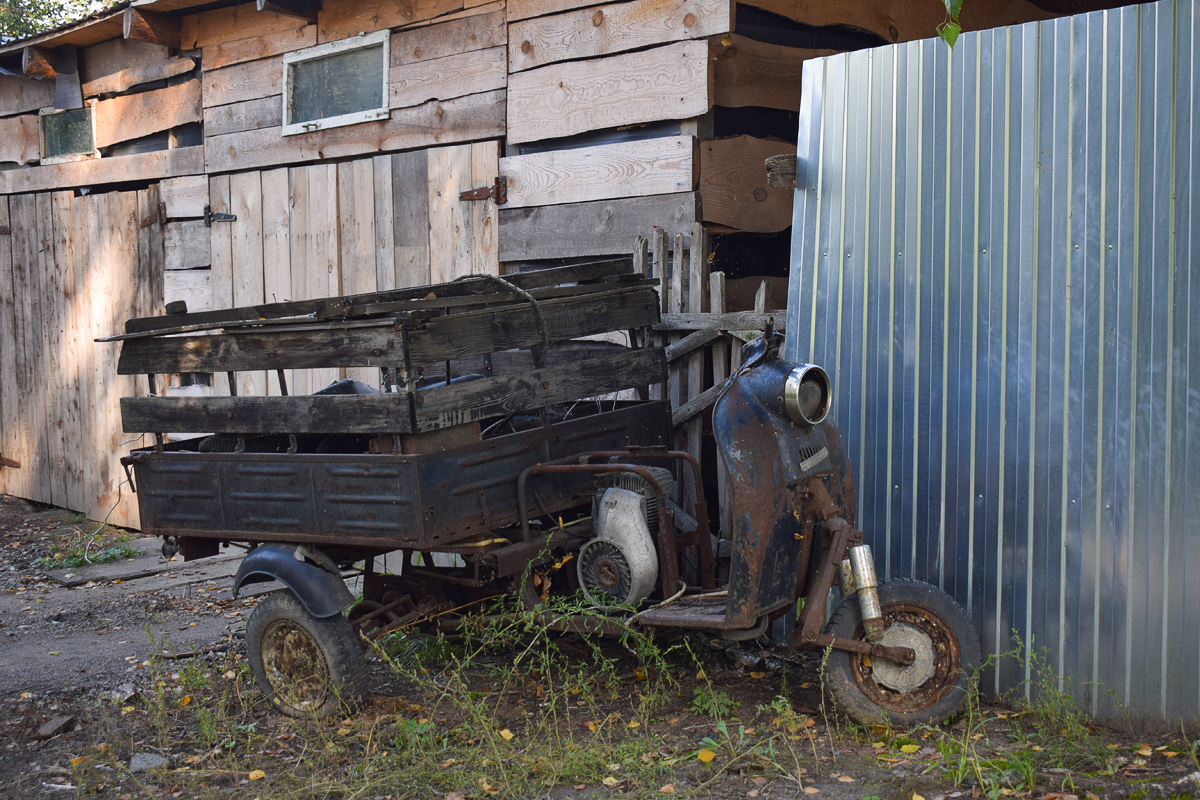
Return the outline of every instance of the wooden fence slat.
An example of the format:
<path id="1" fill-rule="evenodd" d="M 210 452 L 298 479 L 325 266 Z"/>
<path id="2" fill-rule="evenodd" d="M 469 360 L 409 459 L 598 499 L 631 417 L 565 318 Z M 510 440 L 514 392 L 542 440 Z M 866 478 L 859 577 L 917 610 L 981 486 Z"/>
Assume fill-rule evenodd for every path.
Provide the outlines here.
<path id="1" fill-rule="evenodd" d="M 719 502 L 719 529 L 727 539 L 731 536 L 732 524 L 732 514 L 731 497 L 727 471 L 724 460 L 718 452 L 716 462 L 717 486 Z M 729 345 L 727 337 L 722 336 L 711 348 L 714 386 L 723 386 L 729 376 Z M 721 271 L 710 273 L 710 314 L 722 314 L 726 312 L 725 284 L 726 274 Z"/>
<path id="2" fill-rule="evenodd" d="M 160 197 L 168 219 L 194 218 L 203 216 L 204 206 L 208 204 L 208 179 L 204 176 L 187 176 L 162 180 L 159 184 Z"/>
<path id="3" fill-rule="evenodd" d="M 285 397 L 127 397 L 120 400 L 123 429 L 132 433 L 167 430 L 184 430 L 210 432 L 255 434 L 272 433 L 372 433 L 409 432 L 411 428 L 409 400 L 405 393 L 366 395 L 301 395 Z"/>
<path id="4" fill-rule="evenodd" d="M 92 342 L 96 334 L 93 312 L 97 295 L 102 294 L 101 285 L 98 281 L 98 249 L 93 237 L 95 210 L 105 195 L 91 195 L 73 199 L 72 207 L 72 222 L 74 246 L 74 271 L 76 286 L 76 300 L 74 310 L 77 326 L 75 343 L 79 356 L 80 381 L 78 399 L 81 411 L 81 426 L 77 432 L 77 447 L 80 452 L 80 504 L 74 508 L 89 514 L 96 503 L 96 459 L 92 448 L 97 439 L 91 419 L 98 378 L 95 369 L 97 352 L 106 347 Z"/>
<path id="5" fill-rule="evenodd" d="M 12 241 L 8 198 L 4 197 L 0 199 L 0 456 L 19 461 L 19 437 L 21 433 L 19 409 L 19 386 L 15 374 L 17 358 L 15 323 L 16 311 L 14 306 Z M 18 494 L 17 489 L 21 472 L 20 468 L 0 466 L 0 492 L 8 494 Z"/>
<path id="6" fill-rule="evenodd" d="M 262 198 L 263 252 L 263 285 L 264 301 L 269 304 L 292 300 L 291 229 L 291 194 L 287 167 L 263 171 L 260 175 Z M 280 392 L 277 374 L 268 375 L 267 384 L 269 393 L 276 394 Z M 291 369 L 285 369 L 285 379 L 290 390 L 293 375 Z"/>
<path id="7" fill-rule="evenodd" d="M 373 293 L 377 288 L 375 252 L 375 184 L 373 159 L 360 159 L 344 163 L 337 166 L 340 261 L 342 282 L 340 291 L 344 294 Z M 357 379 L 375 388 L 380 388 L 380 373 L 378 367 L 351 367 L 342 371 L 345 377 Z"/>
<path id="8" fill-rule="evenodd" d="M 213 223 L 218 226 L 229 225 L 232 254 L 233 306 L 259 305 L 265 303 L 264 274 L 263 220 L 261 175 L 257 171 L 230 175 L 230 209 L 237 219 L 230 223 Z M 238 395 L 260 395 L 266 393 L 267 375 L 263 370 L 239 375 Z"/>
<path id="9" fill-rule="evenodd" d="M 213 235 L 209 227 L 205 226 L 202 220 L 187 220 L 166 223 L 164 232 L 165 268 L 169 270 L 191 269 L 209 267 L 212 263 L 211 248 Z M 205 181 L 206 189 L 207 196 L 207 181 Z"/>
<path id="10" fill-rule="evenodd" d="M 426 149 L 391 155 L 394 218 L 393 237 L 395 254 L 396 288 L 405 288 L 428 285 L 431 281 L 428 174 L 429 170 L 429 153 Z"/>
<path id="11" fill-rule="evenodd" d="M 342 294 L 338 242 L 338 201 L 336 164 L 318 164 L 306 168 L 308 188 L 307 240 L 305 298 L 323 298 Z M 315 369 L 310 373 L 311 387 L 310 392 L 318 390 L 341 377 L 339 369 Z"/>
<path id="12" fill-rule="evenodd" d="M 687 263 L 687 310 L 691 313 L 703 313 L 708 296 L 708 285 L 707 236 L 702 223 L 696 222 L 693 228 L 691 246 Z M 696 349 L 688 357 L 686 403 L 698 402 L 704 387 L 705 351 Z M 702 458 L 701 442 L 704 422 L 696 417 L 687 421 L 684 427 L 687 449 L 692 456 L 698 460 Z M 696 486 L 694 479 L 686 484 L 691 487 L 691 494 L 687 496 L 689 507 L 703 491 L 703 486 Z M 715 392 L 711 396 L 715 401 Z"/>
<path id="13" fill-rule="evenodd" d="M 59 297 L 51 299 L 60 309 L 56 348 L 60 354 L 61 394 L 58 400 L 62 408 L 61 426 L 59 431 L 61 460 L 55 464 L 55 471 L 62 472 L 64 483 L 60 505 L 73 509 L 83 508 L 82 460 L 88 456 L 80 448 L 80 432 L 85 424 L 80 398 L 81 385 L 84 381 L 80 362 L 78 300 L 76 264 L 77 257 L 74 251 L 73 199 L 71 192 L 57 192 L 52 195 L 56 271 L 59 276 Z"/>
<path id="14" fill-rule="evenodd" d="M 396 256 L 394 240 L 394 214 L 392 168 L 392 155 L 382 155 L 372 158 L 374 209 L 374 233 L 373 244 L 375 267 L 375 285 L 377 290 L 384 291 L 396 288 Z"/>

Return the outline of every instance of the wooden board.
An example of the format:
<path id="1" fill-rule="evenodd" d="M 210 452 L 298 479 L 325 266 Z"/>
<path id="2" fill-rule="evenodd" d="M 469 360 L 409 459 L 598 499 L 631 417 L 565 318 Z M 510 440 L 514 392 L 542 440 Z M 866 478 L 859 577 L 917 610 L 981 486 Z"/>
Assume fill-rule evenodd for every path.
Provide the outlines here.
<path id="1" fill-rule="evenodd" d="M 232 262 L 233 306 L 257 305 L 265 302 L 264 285 L 262 194 L 260 173 L 252 171 L 230 175 L 230 209 L 237 219 L 229 223 L 213 223 L 217 225 L 228 224 L 230 231 Z M 267 377 L 265 370 L 239 375 L 238 395 L 262 395 L 266 393 Z"/>
<path id="2" fill-rule="evenodd" d="M 159 185 L 161 199 L 168 219 L 173 219 L 203 216 L 203 210 L 208 201 L 208 183 L 206 177 L 200 175 L 163 179 Z"/>
<path id="3" fill-rule="evenodd" d="M 360 33 L 367 33 L 390 28 L 403 26 L 462 10 L 465 5 L 462 0 L 355 0 L 324 0 L 318 16 L 319 42 L 326 42 L 338 40 Z"/>
<path id="4" fill-rule="evenodd" d="M 115 143 L 139 138 L 178 126 L 202 120 L 200 81 L 193 79 L 177 85 L 97 102 L 93 108 L 95 142 L 96 148 L 103 148 Z"/>
<path id="5" fill-rule="evenodd" d="M 183 57 L 160 61 L 155 61 L 139 66 L 132 66 L 84 83 L 81 88 L 84 97 L 92 97 L 103 94 L 124 92 L 132 88 L 149 82 L 166 80 L 173 77 L 193 72 L 195 68 L 195 62 L 192 58 Z"/>
<path id="6" fill-rule="evenodd" d="M 372 157 L 372 173 L 374 208 L 374 235 L 372 242 L 376 273 L 375 285 L 377 290 L 396 289 L 394 226 L 393 177 L 392 158 L 389 154 Z"/>
<path id="7" fill-rule="evenodd" d="M 427 147 L 435 144 L 484 139 L 502 136 L 505 130 L 505 95 L 502 90 L 443 101 L 435 101 L 411 108 L 392 110 L 390 119 L 284 137 L 277 127 L 213 137 L 206 140 L 207 164 L 209 172 L 221 172 L 387 151 Z"/>
<path id="8" fill-rule="evenodd" d="M 82 48 L 79 52 L 80 79 L 85 85 L 108 77 L 126 70 L 152 69 L 161 66 L 171 60 L 170 48 L 137 39 L 126 39 L 121 36 Z"/>
<path id="9" fill-rule="evenodd" d="M 505 45 L 507 40 L 504 9 L 498 9 L 489 12 L 409 30 L 401 30 L 392 34 L 390 45 L 390 63 L 392 67 Z"/>
<path id="10" fill-rule="evenodd" d="M 495 204 L 489 201 L 466 201 L 459 199 L 462 192 L 478 187 L 492 184 L 497 174 L 499 149 L 497 141 L 432 149 L 428 153 L 428 172 L 426 181 L 428 199 L 430 281 L 441 284 L 471 274 L 498 274 L 495 233 L 496 229 Z"/>
<path id="11" fill-rule="evenodd" d="M 412 430 L 410 405 L 406 393 L 368 395 L 261 397 L 185 397 L 123 398 L 120 403 L 124 431 L 131 433 L 180 430 L 251 434 L 274 433 L 375 433 L 408 432 Z"/>
<path id="12" fill-rule="evenodd" d="M 631 252 L 635 237 L 649 238 L 656 226 L 671 233 L 689 232 L 697 217 L 698 194 L 687 192 L 641 198 L 629 198 L 556 206 L 546 206 L 517 209 L 502 208 L 499 213 L 499 258 L 502 262 L 527 261 L 585 255 L 625 254 Z"/>
<path id="13" fill-rule="evenodd" d="M 371 157 L 337 164 L 338 198 L 338 239 L 341 280 L 340 291 L 345 294 L 373 293 L 377 287 L 375 255 L 375 194 L 374 161 Z M 352 367 L 343 371 L 345 377 L 357 379 L 376 389 L 381 388 L 380 371 L 374 367 Z"/>
<path id="14" fill-rule="evenodd" d="M 233 260 L 231 226 L 223 223 L 206 228 L 210 238 L 212 304 L 218 308 L 227 308 L 233 306 Z M 213 213 L 231 213 L 230 176 L 211 176 L 209 180 L 209 202 Z"/>
<path id="15" fill-rule="evenodd" d="M 261 171 L 262 211 L 263 286 L 264 298 L 268 304 L 292 299 L 291 228 L 291 197 L 289 171 L 285 168 Z M 270 394 L 282 394 L 277 374 L 273 379 L 268 375 L 267 387 Z M 293 384 L 293 372 L 286 369 L 284 379 L 289 387 Z"/>
<path id="16" fill-rule="evenodd" d="M 534 17 L 565 12 L 574 9 L 590 6 L 599 5 L 595 0 L 508 0 L 508 16 L 510 23 L 520 20 Z"/>
<path id="17" fill-rule="evenodd" d="M 202 66 L 205 71 L 217 69 L 244 62 L 265 58 L 308 47 L 317 44 L 317 25 L 304 25 L 304 26 L 275 32 L 267 35 L 251 36 L 204 47 L 202 51 Z"/>
<path id="18" fill-rule="evenodd" d="M 769 186 L 763 162 L 768 156 L 795 152 L 795 144 L 744 136 L 702 142 L 700 146 L 700 196 L 704 221 L 727 226 L 738 230 L 757 232 L 775 232 L 783 230 L 792 224 L 793 190 Z"/>
<path id="19" fill-rule="evenodd" d="M 206 311 L 212 308 L 211 272 L 205 268 L 197 270 L 166 271 L 164 281 L 164 302 L 185 301 L 190 312 Z"/>
<path id="20" fill-rule="evenodd" d="M 210 108 L 205 113 L 205 135 L 209 137 L 271 127 L 278 129 L 282 124 L 282 97 L 278 94 Z"/>
<path id="21" fill-rule="evenodd" d="M 733 4 L 727 0 L 633 0 L 629 2 L 587 8 L 513 23 L 509 30 L 509 70 L 516 72 L 560 61 L 595 57 L 689 39 L 700 39 L 728 33 L 733 30 Z"/>
<path id="22" fill-rule="evenodd" d="M 593 358 L 560 366 L 548 367 L 517 375 L 489 378 L 420 391 L 414 395 L 415 430 L 424 431 L 516 412 L 537 410 L 548 406 L 649 384 L 661 380 L 666 363 L 662 350 L 655 348 Z"/>
<path id="23" fill-rule="evenodd" d="M 0 172 L 0 193 L 9 194 L 103 184 L 154 180 L 185 175 L 197 175 L 204 172 L 204 145 L 169 150 L 51 165 L 38 166 Z"/>
<path id="24" fill-rule="evenodd" d="M 281 94 L 283 81 L 283 57 L 273 57 L 238 64 L 220 69 L 205 71 L 203 77 L 203 104 L 205 108 Z"/>
<path id="25" fill-rule="evenodd" d="M 183 17 L 181 29 L 181 46 L 184 50 L 198 48 L 213 48 L 223 44 L 255 37 L 269 37 L 306 27 L 309 23 L 302 19 L 266 11 L 259 12 L 254 3 L 243 3 L 231 7 L 223 8 Z"/>
<path id="26" fill-rule="evenodd" d="M 391 155 L 392 183 L 394 263 L 396 289 L 427 285 L 431 282 L 429 243 L 429 203 L 428 180 L 429 161 L 427 151 L 413 151 Z"/>
<path id="27" fill-rule="evenodd" d="M 712 43 L 712 57 L 714 65 L 714 105 L 729 107 L 759 106 L 794 111 L 799 108 L 803 65 L 806 60 L 831 54 L 838 51 L 795 48 L 763 43 L 742 36 L 734 35 Z"/>
<path id="28" fill-rule="evenodd" d="M 211 234 L 210 228 L 205 226 L 202 220 L 190 220 L 186 221 L 170 222 L 165 225 L 164 243 L 165 257 L 165 269 L 169 271 L 208 267 L 212 263 L 210 254 Z"/>
<path id="29" fill-rule="evenodd" d="M 671 136 L 564 150 L 555 150 L 507 157 L 500 160 L 500 173 L 507 179 L 508 199 L 505 209 L 579 202 L 620 197 L 629 197 L 677 193 L 694 189 L 697 172 L 696 143 L 692 136 Z"/>
<path id="30" fill-rule="evenodd" d="M 14 305 L 12 245 L 8 198 L 0 198 L 0 456 L 20 462 L 21 429 L 19 409 L 20 392 L 15 373 L 20 360 L 17 350 L 16 316 L 17 312 Z M 22 473 L 19 467 L 0 467 L 0 492 L 21 496 L 20 480 Z"/>
<path id="31" fill-rule="evenodd" d="M 9 75 L 0 75 L 0 116 L 5 116 L 37 111 L 52 105 L 55 90 L 54 81 L 48 80 L 36 80 Z"/>
<path id="32" fill-rule="evenodd" d="M 430 100 L 447 99 L 505 88 L 507 80 L 504 46 L 500 46 L 391 67 L 389 78 L 389 107 L 394 108 L 417 106 Z"/>
<path id="33" fill-rule="evenodd" d="M 40 160 L 39 126 L 37 115 L 23 115 L 15 117 L 0 118 L 0 162 L 14 162 L 18 164 L 32 163 Z"/>
<path id="34" fill-rule="evenodd" d="M 601 59 L 556 64 L 511 75 L 508 88 L 508 143 L 514 143 L 568 136 L 586 131 L 639 123 L 702 116 L 711 106 L 711 72 L 707 41 L 689 41 Z"/>

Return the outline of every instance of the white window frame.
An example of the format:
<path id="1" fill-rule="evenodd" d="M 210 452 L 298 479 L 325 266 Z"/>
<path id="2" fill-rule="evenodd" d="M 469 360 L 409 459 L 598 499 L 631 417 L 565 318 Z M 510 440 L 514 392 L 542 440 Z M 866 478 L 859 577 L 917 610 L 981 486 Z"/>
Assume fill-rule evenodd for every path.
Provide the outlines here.
<path id="1" fill-rule="evenodd" d="M 363 34 L 284 54 L 283 62 L 284 75 L 282 100 L 283 104 L 283 118 L 282 135 L 286 136 L 390 118 L 388 78 L 390 65 L 390 31 L 383 30 L 369 34 Z M 312 60 L 343 52 L 374 47 L 382 45 L 382 107 L 336 116 L 296 123 L 291 122 L 292 110 L 292 64 Z"/>
<path id="2" fill-rule="evenodd" d="M 91 123 L 93 149 L 90 153 L 69 154 L 53 156 L 46 156 L 46 145 L 42 118 L 77 109 L 57 109 L 53 107 L 41 108 L 38 113 L 39 164 L 48 165 L 96 159 L 100 157 L 99 149 L 95 147 L 96 138 L 95 117 L 94 108 L 95 100 L 87 100 L 83 107 L 89 109 L 89 119 Z"/>

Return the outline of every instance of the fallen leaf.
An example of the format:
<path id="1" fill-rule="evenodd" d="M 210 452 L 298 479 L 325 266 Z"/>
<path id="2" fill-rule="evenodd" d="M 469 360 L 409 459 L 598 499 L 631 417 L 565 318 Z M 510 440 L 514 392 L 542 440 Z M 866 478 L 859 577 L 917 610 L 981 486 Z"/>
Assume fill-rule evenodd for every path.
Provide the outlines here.
<path id="1" fill-rule="evenodd" d="M 613 787 L 619 783 L 618 779 L 612 776 L 607 776 L 602 779 L 601 783 L 606 786 Z"/>
<path id="2" fill-rule="evenodd" d="M 920 746 L 916 744 L 907 744 L 900 747 L 900 752 L 907 754 L 912 754 L 916 753 L 920 750 Z"/>
<path id="3" fill-rule="evenodd" d="M 51 651 L 50 650 L 49 655 L 56 656 L 61 654 L 61 651 Z"/>
<path id="4" fill-rule="evenodd" d="M 642 666 L 636 666 L 633 671 L 635 678 L 640 681 L 644 681 L 647 680 L 647 673 L 646 669 Z"/>
<path id="5" fill-rule="evenodd" d="M 337 735 L 342 736 L 349 736 L 352 732 L 352 728 L 348 727 L 340 727 L 337 731 Z"/>
<path id="6" fill-rule="evenodd" d="M 192 701 L 192 696 L 186 695 L 179 699 L 178 704 L 181 707 L 185 707 L 189 705 Z"/>
<path id="7" fill-rule="evenodd" d="M 447 794 L 444 798 L 444 800 L 465 800 L 465 796 L 461 793 L 456 791 L 454 791 Z"/>
<path id="8" fill-rule="evenodd" d="M 715 759 L 716 753 L 710 749 L 705 748 L 698 751 L 697 758 L 704 763 L 710 763 Z"/>
<path id="9" fill-rule="evenodd" d="M 510 729 L 506 728 L 499 729 L 499 735 L 506 741 L 511 741 L 515 736 Z"/>
<path id="10" fill-rule="evenodd" d="M 260 769 L 256 769 L 248 773 L 248 780 L 253 781 L 263 779 L 266 777 L 266 772 Z"/>
<path id="11" fill-rule="evenodd" d="M 81 756 L 70 759 L 70 763 L 72 766 L 76 766 L 86 760 L 86 757 Z"/>
<path id="12" fill-rule="evenodd" d="M 25 692 L 21 692 L 19 696 L 21 700 L 22 699 L 29 699 L 33 696 L 31 692 Z"/>
<path id="13" fill-rule="evenodd" d="M 573 788 L 577 791 L 581 791 L 586 788 L 586 784 L 575 784 Z"/>
<path id="14" fill-rule="evenodd" d="M 912 800 L 925 800 L 925 798 L 921 795 L 915 792 L 913 792 L 911 799 Z"/>
<path id="15" fill-rule="evenodd" d="M 809 682 L 805 682 L 800 684 L 800 688 L 805 689 L 811 688 L 812 684 Z"/>
<path id="16" fill-rule="evenodd" d="M 673 794 L 675 791 L 675 786 L 671 782 L 660 787 L 659 792 L 665 794 Z"/>
<path id="17" fill-rule="evenodd" d="M 803 790 L 805 794 L 811 795 L 816 794 L 821 791 L 815 787 L 805 787 Z"/>
<path id="18" fill-rule="evenodd" d="M 628 724 L 629 729 L 630 728 L 636 728 L 640 726 L 640 722 L 636 720 L 631 720 Z"/>
<path id="19" fill-rule="evenodd" d="M 481 778 L 479 782 L 482 789 L 489 794 L 497 794 L 499 791 L 499 787 L 492 784 L 485 778 Z"/>
<path id="20" fill-rule="evenodd" d="M 1179 756 L 1178 752 L 1170 750 L 1167 750 L 1162 753 L 1162 755 L 1167 758 L 1173 758 Z"/>
<path id="21" fill-rule="evenodd" d="M 838 781 L 846 783 L 854 783 L 855 779 L 849 776 L 843 775 L 838 777 Z"/>
<path id="22" fill-rule="evenodd" d="M 1147 757 L 1151 756 L 1153 752 L 1149 745 L 1144 744 L 1135 752 L 1140 756 Z"/>
<path id="23" fill-rule="evenodd" d="M 765 672 L 757 671 L 752 671 L 749 676 L 753 679 L 761 679 L 765 677 Z"/>
<path id="24" fill-rule="evenodd" d="M 594 732 L 596 729 L 596 723 L 593 721 L 586 722 L 586 726 L 589 730 Z"/>

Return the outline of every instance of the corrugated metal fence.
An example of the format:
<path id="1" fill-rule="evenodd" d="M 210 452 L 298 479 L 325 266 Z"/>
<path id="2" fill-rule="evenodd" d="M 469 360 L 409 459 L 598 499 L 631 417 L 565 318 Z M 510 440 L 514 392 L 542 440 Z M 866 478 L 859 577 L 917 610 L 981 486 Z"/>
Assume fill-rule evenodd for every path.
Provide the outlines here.
<path id="1" fill-rule="evenodd" d="M 883 573 L 936 582 L 967 606 L 988 652 L 1006 651 L 1017 637 L 1041 652 L 1087 708 L 1101 716 L 1195 721 L 1200 712 L 1200 263 L 1200 136 L 1200 14 L 1194 1 L 1168 1 L 961 36 L 953 52 L 937 39 L 812 60 L 805 65 L 787 330 L 789 357 L 821 363 L 835 376 L 835 410 L 860 482 L 860 520 Z M 985 686 L 1002 691 L 1022 687 L 1029 665 L 1008 658 L 986 676 Z"/>

